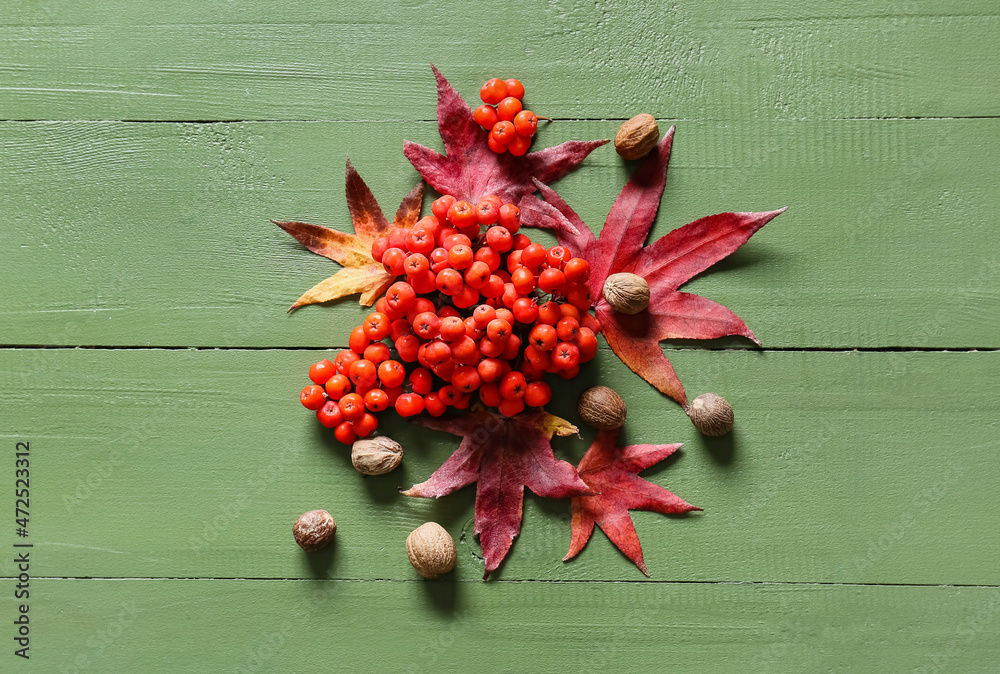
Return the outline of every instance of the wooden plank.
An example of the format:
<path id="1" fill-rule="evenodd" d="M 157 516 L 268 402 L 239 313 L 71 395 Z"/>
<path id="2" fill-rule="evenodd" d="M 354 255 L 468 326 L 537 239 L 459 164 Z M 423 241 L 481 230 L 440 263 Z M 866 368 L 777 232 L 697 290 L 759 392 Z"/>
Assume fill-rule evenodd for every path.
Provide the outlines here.
<path id="1" fill-rule="evenodd" d="M 35 2 L 7 1 L 0 22 L 0 119 L 282 120 L 431 119 L 433 84 L 427 64 L 434 61 L 471 98 L 489 75 L 520 76 L 536 111 L 557 118 L 624 118 L 641 111 L 672 119 L 780 119 L 909 116 L 979 116 L 1000 114 L 1000 55 L 994 45 L 1000 19 L 993 1 L 874 3 L 771 0 L 756 2 L 637 4 L 621 0 L 596 4 L 566 0 L 505 6 L 504 22 L 517 27 L 516 37 L 503 30 L 481 29 L 495 20 L 493 7 L 472 1 L 379 3 L 289 1 L 280 6 L 210 5 L 194 0 L 172 0 L 138 14 L 127 0 Z"/>
<path id="2" fill-rule="evenodd" d="M 1000 592 L 997 588 L 611 583 L 350 582 L 127 580 L 34 580 L 31 587 L 31 663 L 48 671 L 186 671 L 253 672 L 399 671 L 406 672 L 475 670 L 484 672 L 651 671 L 719 672 L 724 671 L 937 671 L 990 672 L 1000 655 Z M 14 615 L 15 601 L 4 595 L 5 615 Z"/>
<path id="3" fill-rule="evenodd" d="M 483 575 L 478 546 L 471 534 L 473 489 L 435 501 L 402 497 L 396 490 L 427 478 L 458 444 L 452 436 L 416 429 L 387 414 L 384 430 L 407 447 L 402 469 L 385 476 L 363 479 L 350 466 L 349 455 L 296 401 L 309 364 L 323 354 L 309 351 L 0 349 L 2 443 L 31 442 L 32 512 L 30 539 L 44 564 L 44 575 L 67 576 L 412 579 L 403 544 L 407 533 L 426 520 L 440 521 L 454 535 L 459 548 L 458 579 L 476 579 Z M 685 442 L 678 457 L 648 471 L 649 478 L 706 510 L 681 519 L 641 512 L 634 515 L 653 580 L 970 584 L 999 584 L 1000 539 L 993 535 L 998 504 L 995 420 L 1000 408 L 994 385 L 1000 373 L 1000 353 L 935 353 L 675 351 L 670 354 L 691 395 L 713 390 L 730 400 L 738 414 L 735 435 L 718 441 L 699 437 L 681 411 L 604 352 L 575 381 L 560 385 L 553 411 L 575 421 L 573 402 L 581 389 L 598 381 L 613 383 L 631 407 L 624 437 L 630 443 Z M 576 561 L 562 563 L 569 541 L 568 503 L 527 497 L 523 530 L 499 579 L 640 580 L 644 577 L 598 532 Z M 309 558 L 292 543 L 291 524 L 301 511 L 327 508 L 340 522 L 335 548 Z M 582 437 L 556 440 L 556 455 L 577 462 L 593 434 L 585 429 Z"/>
<path id="4" fill-rule="evenodd" d="M 288 317 L 283 312 L 300 293 L 336 270 L 335 263 L 311 254 L 268 222 L 268 218 L 303 219 L 340 228 L 349 227 L 343 191 L 343 158 L 349 155 L 390 214 L 417 177 L 399 151 L 403 138 L 439 145 L 435 126 L 428 123 L 374 123 L 126 124 L 123 123 L 0 123 L 0 243 L 5 251 L 0 345 L 325 346 L 342 343 L 364 313 L 350 301 L 331 308 L 308 307 Z M 733 308 L 769 347 L 1000 347 L 1000 229 L 995 225 L 1000 206 L 1000 164 L 988 159 L 1000 153 L 1000 120 L 926 120 L 777 122 L 761 121 L 733 123 L 680 122 L 667 192 L 654 232 L 657 236 L 700 216 L 726 210 L 764 210 L 787 205 L 791 209 L 766 227 L 737 254 L 685 287 Z M 581 169 L 558 184 L 559 191 L 597 230 L 628 174 L 610 147 L 596 151 Z M 541 143 L 613 135 L 615 122 L 560 122 L 541 132 Z"/>

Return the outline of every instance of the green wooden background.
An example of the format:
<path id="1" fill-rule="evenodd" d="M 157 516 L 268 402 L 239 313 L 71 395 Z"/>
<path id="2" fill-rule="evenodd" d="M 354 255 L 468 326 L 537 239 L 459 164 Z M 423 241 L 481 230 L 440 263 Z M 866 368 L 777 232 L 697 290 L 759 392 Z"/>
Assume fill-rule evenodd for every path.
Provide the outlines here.
<path id="1" fill-rule="evenodd" d="M 0 671 L 172 671 L 995 671 L 1000 652 L 999 418 L 1000 414 L 1000 9 L 994 0 L 638 2 L 418 2 L 5 0 L 0 16 L 0 430 L 2 445 L 0 548 Z M 685 287 L 731 307 L 756 331 L 764 349 L 733 339 L 709 345 L 665 344 L 689 393 L 719 392 L 737 409 L 735 434 L 717 441 L 699 437 L 679 408 L 634 376 L 607 349 L 562 391 L 552 410 L 576 421 L 572 398 L 597 380 L 617 387 L 629 403 L 628 441 L 686 443 L 678 455 L 644 474 L 706 510 L 680 518 L 634 513 L 652 578 L 645 578 L 598 532 L 576 561 L 561 562 L 569 543 L 568 503 L 526 497 L 524 529 L 504 567 L 486 584 L 471 526 L 474 493 L 470 488 L 436 502 L 401 497 L 396 488 L 424 480 L 456 444 L 454 438 L 389 420 L 385 428 L 407 447 L 403 468 L 383 477 L 361 478 L 346 453 L 296 402 L 308 365 L 341 344 L 363 312 L 350 302 L 284 313 L 298 294 L 336 269 L 267 222 L 272 217 L 348 227 L 342 170 L 347 154 L 390 214 L 418 176 L 401 154 L 403 138 L 438 147 L 432 61 L 471 102 L 487 76 L 518 76 L 533 110 L 556 119 L 539 133 L 538 144 L 612 136 L 623 119 L 644 111 L 677 126 L 672 166 L 654 236 L 712 212 L 790 207 L 737 253 Z M 31 659 L 15 657 L 14 458 L 15 442 L 31 442 Z M 607 146 L 556 188 L 597 229 L 629 172 Z M 420 581 L 405 559 L 407 532 L 430 519 L 443 523 L 460 547 L 457 571 L 442 582 Z M 306 557 L 290 539 L 295 516 L 318 506 L 332 511 L 340 526 L 335 547 Z M 593 435 L 555 441 L 556 455 L 576 463 Z"/>

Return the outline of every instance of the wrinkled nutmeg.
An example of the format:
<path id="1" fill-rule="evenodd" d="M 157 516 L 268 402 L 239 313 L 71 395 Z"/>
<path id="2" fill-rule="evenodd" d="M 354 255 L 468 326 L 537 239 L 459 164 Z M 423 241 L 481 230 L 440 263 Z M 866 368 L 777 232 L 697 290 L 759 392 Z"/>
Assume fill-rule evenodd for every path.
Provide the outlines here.
<path id="1" fill-rule="evenodd" d="M 337 527 L 334 519 L 326 510 L 312 510 L 301 515 L 293 525 L 293 532 L 296 542 L 304 551 L 315 551 L 324 548 L 333 540 Z"/>
<path id="2" fill-rule="evenodd" d="M 710 393 L 697 396 L 686 411 L 694 426 L 703 434 L 709 436 L 721 436 L 731 431 L 734 424 L 734 413 L 732 408 L 726 400 L 720 396 Z"/>
<path id="3" fill-rule="evenodd" d="M 351 455 L 352 463 L 356 470 L 367 475 L 380 475 L 390 472 L 399 466 L 402 460 L 403 452 L 401 445 L 390 438 L 383 436 L 360 439 L 354 442 Z"/>
<path id="4" fill-rule="evenodd" d="M 611 388 L 599 385 L 589 388 L 582 393 L 578 402 L 578 411 L 582 419 L 590 425 L 602 430 L 617 429 L 624 425 L 627 414 L 627 408 L 622 398 Z"/>
<path id="5" fill-rule="evenodd" d="M 615 144 L 616 150 L 620 156 L 627 160 L 633 160 L 638 159 L 650 152 L 657 144 L 660 136 L 658 127 L 655 118 L 651 115 L 643 113 L 631 118 L 622 125 L 615 136 Z"/>
<path id="6" fill-rule="evenodd" d="M 427 522 L 410 533 L 406 540 L 406 548 L 408 557 L 411 564 L 418 573 L 425 578 L 432 579 L 450 571 L 455 567 L 457 560 L 457 553 L 454 542 L 450 534 L 439 524 L 432 522 Z"/>
<path id="7" fill-rule="evenodd" d="M 605 282 L 602 293 L 604 298 L 614 310 L 624 314 L 633 315 L 639 313 L 647 308 L 650 300 L 650 289 L 645 279 L 632 273 L 623 272 L 609 275 Z"/>

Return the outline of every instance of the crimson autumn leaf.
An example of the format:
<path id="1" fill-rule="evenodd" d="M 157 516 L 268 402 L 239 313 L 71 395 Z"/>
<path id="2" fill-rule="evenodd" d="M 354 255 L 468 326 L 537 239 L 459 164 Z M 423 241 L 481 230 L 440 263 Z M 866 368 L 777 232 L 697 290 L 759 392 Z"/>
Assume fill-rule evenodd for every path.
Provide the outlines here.
<path id="1" fill-rule="evenodd" d="M 632 445 L 621 448 L 617 445 L 619 429 L 599 431 L 594 442 L 582 459 L 577 469 L 579 474 L 592 493 L 574 496 L 571 502 L 572 522 L 571 545 L 564 562 L 576 556 L 590 539 L 595 523 L 607 534 L 609 538 L 645 575 L 649 575 L 644 562 L 640 543 L 628 510 L 643 510 L 669 514 L 685 513 L 703 509 L 689 504 L 666 489 L 638 477 L 638 473 L 673 454 L 682 445 L 678 444 L 656 445 Z"/>
<path id="2" fill-rule="evenodd" d="M 560 243 L 591 264 L 590 286 L 596 298 L 595 311 L 609 346 L 630 369 L 685 407 L 687 400 L 682 384 L 658 343 L 667 339 L 712 339 L 736 334 L 761 343 L 743 321 L 727 308 L 701 296 L 678 291 L 679 286 L 736 250 L 766 223 L 786 209 L 755 213 L 724 213 L 703 217 L 675 230 L 648 245 L 643 245 L 656 215 L 663 192 L 674 131 L 673 125 L 655 149 L 642 161 L 614 203 L 600 234 L 596 239 L 576 213 L 550 187 L 535 182 L 545 201 L 528 194 L 520 202 L 522 224 L 553 229 Z M 650 288 L 649 309 L 631 316 L 615 312 L 600 294 L 608 275 L 626 271 L 644 277 Z"/>
<path id="3" fill-rule="evenodd" d="M 462 436 L 460 445 L 447 461 L 426 481 L 402 492 L 409 496 L 437 498 L 473 483 L 477 483 L 474 530 L 479 535 L 485 561 L 485 578 L 503 561 L 520 530 L 525 486 L 541 497 L 564 498 L 586 491 L 587 487 L 571 464 L 555 458 L 550 443 L 553 434 L 563 436 L 576 433 L 577 428 L 565 420 L 542 411 L 524 413 L 508 418 L 480 408 L 455 418 L 421 418 L 414 420 L 426 427 Z"/>
<path id="4" fill-rule="evenodd" d="M 445 145 L 446 157 L 420 144 L 404 141 L 404 154 L 428 184 L 438 191 L 475 204 L 486 194 L 495 194 L 506 203 L 517 203 L 522 196 L 535 190 L 532 177 L 549 184 L 573 171 L 596 147 L 606 144 L 608 140 L 586 141 L 570 141 L 519 157 L 507 153 L 497 154 L 487 147 L 487 132 L 476 123 L 469 106 L 438 70 L 431 65 L 437 81 L 439 133 Z"/>
<path id="5" fill-rule="evenodd" d="M 389 231 L 390 225 L 370 190 L 348 159 L 346 163 L 346 197 L 355 232 L 351 234 L 316 225 L 300 222 L 272 221 L 313 252 L 338 262 L 344 268 L 304 293 L 288 310 L 292 311 L 303 305 L 329 301 L 360 292 L 360 304 L 370 306 L 396 279 L 371 257 L 371 248 L 374 240 Z M 423 182 L 419 182 L 401 202 L 391 227 L 410 228 L 417 222 L 422 204 Z"/>

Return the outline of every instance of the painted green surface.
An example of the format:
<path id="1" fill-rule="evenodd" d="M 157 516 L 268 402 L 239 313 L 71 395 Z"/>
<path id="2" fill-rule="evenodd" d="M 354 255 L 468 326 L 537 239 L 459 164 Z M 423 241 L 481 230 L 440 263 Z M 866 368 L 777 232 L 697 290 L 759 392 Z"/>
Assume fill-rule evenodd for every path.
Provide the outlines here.
<path id="1" fill-rule="evenodd" d="M 1000 588 L 980 588 L 790 585 L 604 583 L 354 582 L 322 581 L 46 580 L 36 581 L 38 610 L 31 617 L 39 654 L 32 663 L 40 671 L 143 671 L 278 672 L 383 671 L 404 672 L 481 671 L 623 672 L 672 670 L 689 672 L 920 671 L 992 672 L 1000 653 L 1000 642 L 994 637 L 1000 617 Z M 0 603 L 9 613 L 10 599 Z"/>
<path id="2" fill-rule="evenodd" d="M 0 14 L 0 443 L 7 457 L 17 441 L 31 441 L 31 661 L 13 656 L 14 522 L 0 528 L 1 671 L 859 671 L 994 671 L 1000 652 L 997 506 L 999 320 L 1000 12 L 994 0 L 682 2 L 522 2 L 506 8 L 514 32 L 495 29 L 496 7 L 479 2 L 259 2 L 7 0 Z M 598 380 L 620 389 L 629 404 L 628 442 L 685 442 L 679 455 L 643 474 L 706 510 L 684 518 L 634 513 L 652 578 L 645 579 L 599 532 L 575 561 L 562 563 L 569 538 L 566 503 L 526 497 L 523 533 L 494 581 L 483 584 L 469 488 L 436 502 L 402 497 L 396 492 L 433 472 L 458 441 L 390 420 L 383 427 L 407 447 L 403 468 L 387 476 L 365 479 L 295 400 L 308 365 L 344 339 L 363 312 L 350 302 L 283 314 L 298 294 L 337 269 L 267 223 L 270 218 L 306 219 L 344 229 L 343 162 L 348 154 L 390 214 L 417 176 L 400 154 L 404 137 L 437 147 L 431 61 L 471 100 L 485 77 L 517 75 L 527 86 L 532 109 L 557 119 L 539 134 L 539 144 L 612 136 L 621 119 L 646 111 L 678 127 L 667 193 L 653 233 L 659 235 L 706 213 L 791 207 L 735 255 L 686 287 L 735 309 L 763 340 L 763 351 L 731 339 L 710 346 L 668 345 L 668 353 L 691 395 L 714 390 L 736 407 L 737 431 L 722 441 L 700 438 L 679 409 L 634 376 L 605 349 L 577 381 L 562 386 L 552 410 L 575 421 L 575 393 Z M 605 146 L 556 188 L 596 230 L 630 170 Z M 444 523 L 459 544 L 459 568 L 443 582 L 420 582 L 402 554 L 405 534 L 428 518 Z M 341 526 L 334 547 L 309 557 L 291 543 L 290 522 L 315 506 L 331 509 Z M 587 431 L 554 444 L 557 456 L 576 462 L 593 436 Z M 0 512 L 15 500 L 6 486 Z"/>
<path id="3" fill-rule="evenodd" d="M 454 436 L 417 430 L 399 421 L 386 427 L 407 449 L 402 470 L 366 479 L 351 468 L 348 451 L 321 428 L 296 399 L 309 367 L 324 352 L 211 350 L 59 350 L 0 351 L 0 389 L 10 392 L 0 410 L 13 424 L 3 440 L 30 439 L 37 473 L 38 524 L 32 530 L 48 576 L 310 577 L 317 571 L 291 542 L 290 525 L 302 511 L 323 506 L 338 518 L 340 546 L 328 553 L 329 573 L 338 578 L 409 578 L 413 574 L 402 551 L 406 534 L 426 520 L 440 521 L 453 533 L 461 549 L 460 579 L 481 578 L 480 549 L 471 534 L 473 488 L 436 501 L 403 497 L 396 490 L 426 479 L 458 444 Z M 1000 353 L 846 353 L 681 351 L 670 353 L 692 396 L 710 389 L 724 395 L 738 412 L 736 435 L 722 440 L 701 439 L 682 412 L 605 352 L 575 381 L 558 389 L 554 411 L 579 424 L 572 400 L 593 382 L 612 382 L 629 403 L 628 443 L 685 442 L 678 457 L 648 471 L 651 479 L 706 510 L 683 518 L 638 512 L 635 517 L 653 580 L 969 584 L 1000 585 L 1000 539 L 994 536 L 970 537 L 969 531 L 988 531 L 995 524 L 999 402 L 993 384 L 1000 375 Z M 524 532 L 498 576 L 503 579 L 641 580 L 643 576 L 599 533 L 575 562 L 561 563 L 569 544 L 568 502 L 527 498 Z M 560 439 L 553 445 L 560 456 L 577 464 L 593 435 L 586 430 L 583 438 Z"/>
<path id="4" fill-rule="evenodd" d="M 400 152 L 404 138 L 439 146 L 435 125 L 406 123 L 262 123 L 240 124 L 0 123 L 0 210 L 6 223 L 0 234 L 8 269 L 0 312 L 0 344 L 321 347 L 345 343 L 349 330 L 365 314 L 351 301 L 336 307 L 343 321 L 332 325 L 330 309 L 309 306 L 288 317 L 283 312 L 301 293 L 337 270 L 337 265 L 304 249 L 267 220 L 297 218 L 350 230 L 343 186 L 344 156 L 350 156 L 390 215 L 418 177 Z M 655 236 L 712 212 L 790 207 L 731 258 L 685 287 L 731 307 L 747 322 L 767 347 L 1000 347 L 1000 232 L 993 214 L 999 210 L 1000 119 L 717 123 L 678 121 L 674 155 Z M 628 175 L 612 147 L 602 147 L 576 172 L 557 184 L 562 194 L 597 231 Z M 540 134 L 539 143 L 613 136 L 617 122 L 559 122 Z"/>
<path id="5" fill-rule="evenodd" d="M 75 1 L 6 0 L 0 23 L 0 49 L 9 55 L 0 74 L 0 119 L 287 120 L 430 119 L 433 87 L 426 64 L 434 62 L 465 91 L 474 91 L 489 74 L 521 77 L 536 108 L 556 118 L 626 118 L 640 110 L 671 119 L 772 119 L 995 115 L 1000 113 L 1000 52 L 995 48 L 1000 15 L 994 0 L 876 2 L 801 0 L 667 2 L 554 0 L 505 4 L 502 14 L 492 4 L 470 0 L 375 3 L 297 1 L 277 3 L 172 0 L 138 11 L 130 0 Z"/>

